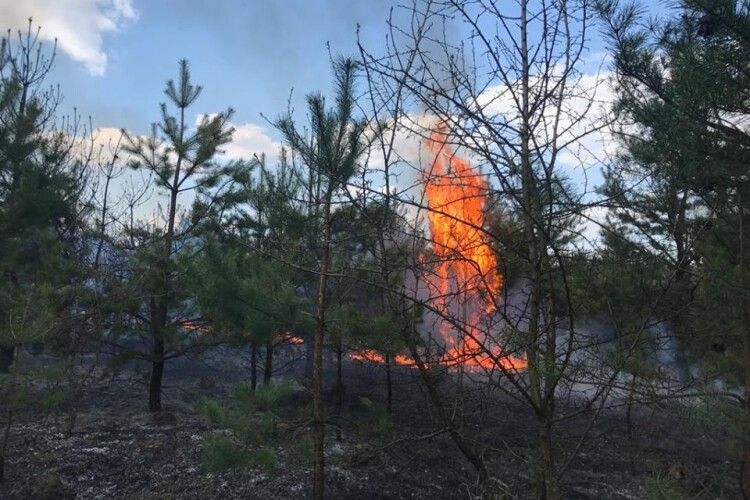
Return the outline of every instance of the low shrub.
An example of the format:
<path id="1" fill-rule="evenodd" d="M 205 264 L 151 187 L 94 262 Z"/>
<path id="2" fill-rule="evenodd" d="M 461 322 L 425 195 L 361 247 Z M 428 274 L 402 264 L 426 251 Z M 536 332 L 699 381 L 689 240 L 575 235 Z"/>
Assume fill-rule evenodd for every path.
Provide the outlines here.
<path id="1" fill-rule="evenodd" d="M 237 445 L 227 437 L 218 435 L 210 435 L 205 440 L 203 446 L 203 464 L 210 472 L 217 472 L 246 467 L 252 463 L 253 458 L 250 452 L 242 447 Z"/>
<path id="2" fill-rule="evenodd" d="M 216 398 L 204 397 L 200 399 L 197 405 L 198 412 L 212 424 L 215 425 L 224 425 L 227 419 L 227 410 Z"/>
<path id="3" fill-rule="evenodd" d="M 262 447 L 251 453 L 250 460 L 250 465 L 257 468 L 269 471 L 275 469 L 277 464 L 277 463 L 275 450 L 269 447 Z"/>

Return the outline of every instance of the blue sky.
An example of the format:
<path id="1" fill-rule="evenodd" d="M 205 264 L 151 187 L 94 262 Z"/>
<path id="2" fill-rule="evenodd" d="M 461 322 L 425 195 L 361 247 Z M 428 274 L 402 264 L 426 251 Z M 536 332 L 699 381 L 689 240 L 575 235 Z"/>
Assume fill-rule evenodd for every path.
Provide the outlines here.
<path id="1" fill-rule="evenodd" d="M 235 127 L 234 142 L 225 148 L 229 157 L 247 158 L 260 153 L 269 154 L 271 166 L 280 146 L 278 134 L 261 115 L 273 119 L 286 110 L 290 92 L 294 89 L 292 104 L 301 120 L 304 113 L 304 95 L 312 90 L 330 91 L 331 73 L 327 42 L 333 54 L 357 55 L 357 28 L 359 24 L 363 42 L 374 54 L 383 53 L 389 11 L 403 1 L 396 0 L 0 0 L 0 24 L 13 29 L 24 28 L 30 15 L 42 29 L 41 36 L 49 46 L 56 36 L 59 40 L 58 57 L 50 82 L 59 84 L 65 97 L 61 112 L 68 113 L 75 107 L 83 117 L 91 116 L 94 127 L 105 129 L 99 137 L 116 137 L 122 127 L 136 134 L 149 133 L 151 123 L 159 119 L 159 104 L 165 100 L 163 91 L 166 80 L 176 76 L 179 58 L 190 60 L 194 82 L 204 86 L 203 94 L 193 109 L 193 118 L 232 107 L 237 111 L 232 121 Z M 596 79 L 606 49 L 597 28 L 590 27 L 588 64 L 580 69 Z M 587 174 L 575 170 L 571 176 L 589 190 L 600 181 L 599 166 L 594 164 Z M 397 25 L 408 25 L 408 13 L 402 9 L 394 8 Z M 643 1 L 652 14 L 663 11 L 665 2 Z M 608 140 L 589 139 L 591 149 L 603 151 Z M 462 27 L 450 28 L 449 38 L 465 39 Z M 500 7 L 515 10 L 515 1 L 501 0 Z M 404 141 L 403 150 L 419 148 Z"/>
<path id="2" fill-rule="evenodd" d="M 343 0 L 311 1 L 169 0 L 0 0 L 0 19 L 16 28 L 30 16 L 42 27 L 42 36 L 60 38 L 60 50 L 52 80 L 60 84 L 65 96 L 65 108 L 75 106 L 85 115 L 91 115 L 97 127 L 125 127 L 136 132 L 145 132 L 158 115 L 158 105 L 163 99 L 164 82 L 176 74 L 178 59 L 187 58 L 191 63 L 194 80 L 205 87 L 195 113 L 217 112 L 230 106 L 236 109 L 235 122 L 253 122 L 264 125 L 260 113 L 273 117 L 285 110 L 290 91 L 294 88 L 298 108 L 302 96 L 309 91 L 328 88 L 330 80 L 329 58 L 325 42 L 330 42 L 332 52 L 348 54 L 356 52 L 356 25 L 361 24 L 363 37 L 369 45 L 381 44 L 391 1 Z M 86 38 L 85 31 L 100 32 L 97 50 L 106 56 L 105 66 L 91 60 L 96 57 L 72 57 L 66 46 L 97 45 L 96 35 L 78 42 L 69 38 Z M 102 18 L 114 21 L 115 29 L 102 29 Z M 95 13 L 76 20 L 76 13 Z"/>
<path id="3" fill-rule="evenodd" d="M 294 89 L 293 103 L 296 109 L 302 108 L 302 97 L 309 91 L 330 89 L 330 71 L 327 41 L 334 54 L 356 54 L 356 27 L 360 24 L 363 42 L 376 53 L 382 52 L 388 14 L 399 2 L 395 0 L 282 0 L 275 1 L 219 0 L 0 0 L 0 23 L 14 29 L 24 26 L 27 18 L 33 16 L 35 25 L 41 25 L 43 39 L 59 38 L 59 54 L 51 81 L 59 83 L 65 96 L 64 111 L 76 107 L 83 116 L 91 116 L 95 127 L 126 128 L 136 133 L 148 132 L 150 123 L 158 118 L 158 104 L 163 101 L 164 82 L 176 74 L 178 60 L 185 57 L 190 61 L 195 82 L 204 86 L 204 91 L 194 110 L 195 115 L 220 111 L 230 106 L 236 110 L 234 124 L 254 124 L 255 128 L 244 135 L 263 133 L 276 137 L 260 114 L 273 118 L 286 109 L 290 91 Z M 591 51 L 595 53 L 604 50 L 596 30 L 591 30 Z"/>
<path id="4" fill-rule="evenodd" d="M 0 0 L 0 28 L 23 29 L 31 15 L 42 28 L 41 37 L 49 45 L 58 37 L 58 55 L 50 83 L 58 83 L 65 97 L 61 113 L 70 113 L 74 106 L 83 117 L 90 116 L 102 139 L 118 137 L 121 127 L 137 134 L 149 133 L 151 123 L 159 119 L 159 104 L 165 100 L 163 92 L 165 81 L 176 76 L 179 58 L 190 60 L 194 82 L 205 87 L 190 119 L 234 107 L 234 142 L 225 148 L 229 157 L 246 158 L 263 152 L 271 156 L 271 166 L 280 146 L 278 134 L 261 115 L 273 119 L 286 110 L 290 92 L 294 89 L 292 104 L 301 120 L 304 113 L 304 95 L 311 91 L 330 91 L 331 73 L 327 42 L 333 54 L 357 55 L 357 25 L 365 45 L 375 54 L 383 53 L 389 11 L 403 1 L 397 0 Z M 596 27 L 589 30 L 588 64 L 580 69 L 596 80 L 606 49 Z M 573 169 L 572 177 L 588 191 L 600 182 L 599 164 L 586 171 Z M 602 152 L 612 144 L 608 137 L 590 137 L 587 147 Z M 644 1 L 651 14 L 662 12 L 669 1 Z M 406 156 L 419 156 L 412 138 L 399 144 Z M 397 24 L 408 24 L 408 14 L 402 9 L 394 8 Z M 465 39 L 460 27 L 450 29 L 449 38 Z M 143 206 L 144 213 L 154 210 L 158 197 Z M 514 9 L 515 1 L 500 0 L 501 8 Z"/>

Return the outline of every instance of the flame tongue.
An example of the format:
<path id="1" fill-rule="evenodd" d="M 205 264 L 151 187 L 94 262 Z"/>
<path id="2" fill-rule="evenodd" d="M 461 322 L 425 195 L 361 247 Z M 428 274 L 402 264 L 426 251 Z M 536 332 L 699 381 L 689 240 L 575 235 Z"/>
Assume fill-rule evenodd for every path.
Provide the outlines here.
<path id="1" fill-rule="evenodd" d="M 456 155 L 446 143 L 446 135 L 439 129 L 424 143 L 436 155 L 431 169 L 425 173 L 425 191 L 429 206 L 428 219 L 433 242 L 433 251 L 439 262 L 435 270 L 438 279 L 430 281 L 440 296 L 456 294 L 467 300 L 474 299 L 482 305 L 485 312 L 490 313 L 495 310 L 495 299 L 501 288 L 503 282 L 493 250 L 487 242 L 482 230 L 484 225 L 484 206 L 488 191 L 488 184 L 482 175 L 474 170 L 468 161 Z"/>
<path id="2" fill-rule="evenodd" d="M 441 320 L 440 331 L 446 350 L 437 362 L 446 366 L 461 366 L 471 370 L 526 369 L 526 360 L 503 354 L 497 339 L 485 334 L 489 327 L 480 324 L 483 319 L 492 318 L 504 282 L 494 252 L 484 233 L 484 207 L 489 192 L 487 180 L 472 167 L 469 161 L 458 156 L 448 145 L 444 126 L 439 126 L 425 142 L 426 147 L 435 155 L 431 168 L 424 172 L 425 193 L 429 205 L 428 218 L 435 261 L 429 274 L 425 277 L 432 302 L 443 318 L 450 318 L 455 321 Z M 380 363 L 386 361 L 383 355 L 370 349 L 350 354 L 352 360 Z M 395 364 L 414 367 L 414 361 L 404 356 L 397 356 L 394 360 Z M 454 322 L 462 327 L 455 329 Z"/>
<path id="3" fill-rule="evenodd" d="M 492 369 L 498 362 L 506 368 L 521 368 L 526 365 L 524 360 L 503 356 L 499 346 L 490 344 L 479 325 L 481 318 L 494 312 L 503 282 L 495 255 L 483 231 L 484 221 L 484 208 L 488 193 L 488 183 L 482 175 L 472 167 L 469 161 L 457 155 L 448 145 L 444 126 L 439 126 L 425 142 L 426 147 L 436 156 L 431 168 L 424 173 L 425 191 L 429 206 L 428 219 L 433 245 L 433 249 L 437 262 L 427 281 L 435 307 L 446 317 L 454 318 L 464 326 L 459 333 L 448 321 L 442 320 L 440 331 L 447 348 L 443 362 Z"/>
<path id="4" fill-rule="evenodd" d="M 349 357 L 355 361 L 370 362 L 381 364 L 386 362 L 384 355 L 374 350 L 366 349 L 357 352 L 351 353 Z M 398 354 L 393 357 L 392 362 L 397 365 L 408 366 L 413 366 L 415 362 L 408 357 L 403 355 Z"/>

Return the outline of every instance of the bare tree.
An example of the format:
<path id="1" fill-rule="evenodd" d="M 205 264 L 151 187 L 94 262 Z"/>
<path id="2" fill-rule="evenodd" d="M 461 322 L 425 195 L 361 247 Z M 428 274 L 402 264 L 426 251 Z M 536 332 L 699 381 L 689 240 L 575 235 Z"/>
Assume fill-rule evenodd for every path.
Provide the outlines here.
<path id="1" fill-rule="evenodd" d="M 619 367 L 600 359 L 596 365 L 583 360 L 599 355 L 597 335 L 578 325 L 583 304 L 574 292 L 570 275 L 581 223 L 598 203 L 588 191 L 577 191 L 569 180 L 581 166 L 597 159 L 586 138 L 609 124 L 609 118 L 596 115 L 599 78 L 584 78 L 582 71 L 591 15 L 588 1 L 549 2 L 521 0 L 511 7 L 483 1 L 414 1 L 403 25 L 390 21 L 387 55 L 372 54 L 361 48 L 365 69 L 372 83 L 373 116 L 385 116 L 423 142 L 428 163 L 416 165 L 415 182 L 390 189 L 390 172 L 386 170 L 387 195 L 430 221 L 429 250 L 409 263 L 416 283 L 402 290 L 398 300 L 415 302 L 433 318 L 438 334 L 415 327 L 405 337 L 433 402 L 442 412 L 443 420 L 458 447 L 479 472 L 480 482 L 487 484 L 490 475 L 480 451 L 461 434 L 461 419 L 446 408 L 462 408 L 463 382 L 484 386 L 487 393 L 499 390 L 530 407 L 537 419 L 537 456 L 532 465 L 539 498 L 561 498 L 559 479 L 579 447 L 562 457 L 554 444 L 554 424 L 590 410 L 595 418 L 618 380 Z M 489 229 L 485 214 L 497 200 L 518 217 L 520 247 L 510 248 Z M 490 251 L 479 247 L 504 248 L 522 262 L 522 277 L 512 291 L 502 280 Z M 454 367 L 459 379 L 450 405 L 437 380 L 436 367 Z M 574 398 L 574 387 L 582 382 L 588 386 L 582 405 L 567 412 L 559 407 L 560 398 Z M 383 142 L 387 169 L 398 163 L 387 140 Z M 460 155 L 466 156 L 489 172 L 488 181 Z M 441 200 L 429 190 L 445 191 L 456 192 Z M 634 346 L 626 345 L 618 360 L 628 356 Z"/>

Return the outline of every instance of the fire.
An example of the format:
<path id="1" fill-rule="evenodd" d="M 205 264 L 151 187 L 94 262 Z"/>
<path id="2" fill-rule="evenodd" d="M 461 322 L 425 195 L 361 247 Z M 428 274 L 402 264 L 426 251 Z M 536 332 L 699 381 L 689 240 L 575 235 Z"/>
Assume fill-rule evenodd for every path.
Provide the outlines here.
<path id="1" fill-rule="evenodd" d="M 179 322 L 179 326 L 186 332 L 190 333 L 207 334 L 209 330 L 205 324 L 200 322 L 186 319 Z"/>
<path id="2" fill-rule="evenodd" d="M 304 339 L 301 337 L 295 335 L 291 332 L 282 332 L 278 337 L 276 343 L 279 344 L 284 344 L 299 345 L 304 344 Z"/>
<path id="3" fill-rule="evenodd" d="M 385 364 L 385 356 L 377 351 L 369 349 L 365 349 L 357 352 L 352 353 L 349 355 L 352 360 L 363 362 L 370 362 L 380 364 Z M 392 360 L 393 364 L 404 366 L 414 366 L 414 361 L 410 358 L 404 355 L 396 354 Z"/>
<path id="4" fill-rule="evenodd" d="M 484 225 L 484 208 L 488 192 L 488 183 L 482 174 L 473 168 L 469 161 L 457 155 L 448 145 L 444 126 L 438 126 L 424 145 L 436 156 L 430 168 L 424 172 L 425 192 L 430 210 L 427 215 L 436 262 L 426 280 L 435 306 L 444 316 L 456 318 L 465 327 L 458 333 L 448 321 L 442 320 L 440 331 L 447 349 L 441 361 L 447 365 L 462 364 L 471 368 L 494 369 L 499 364 L 506 369 L 522 369 L 526 367 L 525 360 L 503 355 L 495 339 L 487 338 L 479 325 L 482 314 L 489 315 L 496 311 L 496 304 L 501 292 L 503 281 L 495 255 L 482 229 Z"/>
<path id="5" fill-rule="evenodd" d="M 435 263 L 429 262 L 425 255 L 419 255 L 420 263 L 431 268 L 426 280 L 433 304 L 443 318 L 452 318 L 463 327 L 457 330 L 449 320 L 441 320 L 440 333 L 445 344 L 445 352 L 437 359 L 427 360 L 428 364 L 436 363 L 450 367 L 460 366 L 473 371 L 502 369 L 509 370 L 524 370 L 527 366 L 527 360 L 503 353 L 498 340 L 487 334 L 490 327 L 482 328 L 480 324 L 483 318 L 491 317 L 497 308 L 496 304 L 502 290 L 503 280 L 495 254 L 483 231 L 485 202 L 489 191 L 487 182 L 483 175 L 472 167 L 469 161 L 457 155 L 448 145 L 444 126 L 439 126 L 425 142 L 426 147 L 435 155 L 431 168 L 424 172 L 425 194 L 429 205 L 428 218 Z M 375 350 L 363 350 L 350 354 L 350 358 L 361 362 L 384 363 L 386 358 Z M 398 355 L 394 360 L 395 364 L 414 367 L 416 363 L 408 356 Z"/>

